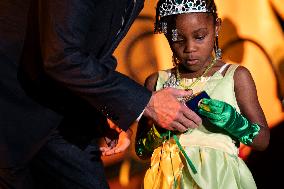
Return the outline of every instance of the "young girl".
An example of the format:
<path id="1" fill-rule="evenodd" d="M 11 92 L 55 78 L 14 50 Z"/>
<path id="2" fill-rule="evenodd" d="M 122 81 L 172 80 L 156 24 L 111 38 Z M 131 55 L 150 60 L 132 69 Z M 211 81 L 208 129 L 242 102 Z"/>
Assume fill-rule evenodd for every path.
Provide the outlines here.
<path id="1" fill-rule="evenodd" d="M 250 73 L 245 67 L 226 63 L 221 60 L 221 52 L 218 46 L 218 34 L 221 22 L 217 15 L 216 7 L 213 0 L 160 0 L 157 5 L 156 12 L 156 23 L 155 32 L 164 33 L 169 43 L 173 53 L 173 61 L 175 65 L 174 69 L 164 70 L 153 74 L 147 78 L 145 84 L 149 90 L 155 91 L 167 87 L 171 87 L 188 90 L 193 90 L 194 95 L 204 90 L 210 97 L 202 99 L 199 103 L 196 113 L 202 118 L 203 123 L 196 128 L 192 128 L 184 133 L 161 130 L 143 116 L 139 123 L 136 138 L 136 153 L 141 159 L 151 156 L 151 167 L 147 170 L 144 180 L 144 189 L 198 188 L 215 189 L 252 189 L 256 187 L 253 177 L 244 162 L 238 156 L 239 141 L 257 150 L 264 150 L 269 144 L 269 131 L 265 117 L 259 103 L 254 82 Z M 179 99 L 185 102 L 189 99 Z"/>

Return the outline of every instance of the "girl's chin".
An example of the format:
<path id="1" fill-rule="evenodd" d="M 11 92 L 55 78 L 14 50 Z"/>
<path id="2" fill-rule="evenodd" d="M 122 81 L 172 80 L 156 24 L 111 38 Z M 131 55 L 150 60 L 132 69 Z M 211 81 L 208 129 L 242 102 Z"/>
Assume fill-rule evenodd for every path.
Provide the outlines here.
<path id="1" fill-rule="evenodd" d="M 186 62 L 182 64 L 180 68 L 183 73 L 183 71 L 188 72 L 194 72 L 199 70 L 200 68 L 198 63 L 192 62 Z"/>

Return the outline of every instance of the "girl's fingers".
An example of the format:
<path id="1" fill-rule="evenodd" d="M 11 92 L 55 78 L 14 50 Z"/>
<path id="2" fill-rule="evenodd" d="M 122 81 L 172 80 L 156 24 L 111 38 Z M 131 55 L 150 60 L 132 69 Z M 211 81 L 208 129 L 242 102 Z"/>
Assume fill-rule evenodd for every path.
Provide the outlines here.
<path id="1" fill-rule="evenodd" d="M 220 118 L 219 114 L 217 114 L 203 110 L 204 109 L 199 109 L 199 113 L 204 116 L 212 120 L 219 120 Z"/>
<path id="2" fill-rule="evenodd" d="M 218 106 L 211 106 L 206 104 L 200 103 L 199 108 L 200 109 L 205 110 L 203 111 L 210 112 L 215 114 L 219 114 L 222 113 L 223 109 L 222 107 Z"/>

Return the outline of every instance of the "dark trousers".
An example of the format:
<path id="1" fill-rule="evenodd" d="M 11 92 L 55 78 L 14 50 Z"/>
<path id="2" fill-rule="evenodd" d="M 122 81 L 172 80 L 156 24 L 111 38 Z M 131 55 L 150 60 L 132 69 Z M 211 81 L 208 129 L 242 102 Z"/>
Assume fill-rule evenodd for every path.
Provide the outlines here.
<path id="1" fill-rule="evenodd" d="M 44 146 L 33 160 L 30 166 L 10 169 L 0 169 L 0 189 L 105 189 L 109 188 L 104 171 L 104 168 L 100 156 L 99 147 L 93 144 L 88 146 L 85 150 L 82 150 L 76 146 L 72 145 L 62 138 L 59 134 L 56 133 L 51 136 L 49 141 Z"/>

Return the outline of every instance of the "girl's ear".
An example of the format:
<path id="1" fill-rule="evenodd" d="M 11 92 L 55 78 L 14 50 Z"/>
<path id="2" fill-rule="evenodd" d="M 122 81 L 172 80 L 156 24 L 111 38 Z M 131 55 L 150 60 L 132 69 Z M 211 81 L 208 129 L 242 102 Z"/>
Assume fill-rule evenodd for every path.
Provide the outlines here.
<path id="1" fill-rule="evenodd" d="M 215 22 L 215 34 L 217 37 L 221 26 L 222 21 L 221 18 L 217 18 Z"/>

